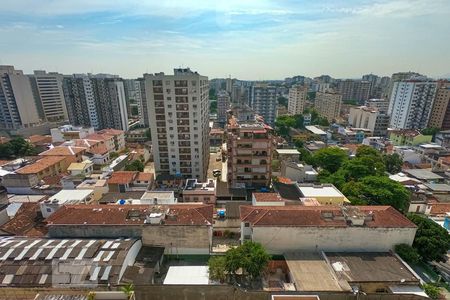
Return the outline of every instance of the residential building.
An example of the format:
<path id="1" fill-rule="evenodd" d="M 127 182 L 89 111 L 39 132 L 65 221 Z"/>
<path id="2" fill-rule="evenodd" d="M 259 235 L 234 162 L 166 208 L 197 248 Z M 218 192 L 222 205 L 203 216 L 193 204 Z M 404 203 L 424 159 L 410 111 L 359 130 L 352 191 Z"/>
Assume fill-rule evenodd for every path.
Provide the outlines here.
<path id="1" fill-rule="evenodd" d="M 365 106 L 369 107 L 370 108 L 377 109 L 379 112 L 388 114 L 387 113 L 389 108 L 389 101 L 388 99 L 380 98 L 374 98 L 367 100 Z"/>
<path id="2" fill-rule="evenodd" d="M 50 131 L 53 143 L 69 141 L 75 139 L 83 139 L 87 137 L 89 135 L 95 133 L 95 131 L 93 127 L 84 128 L 84 127 L 68 125 L 64 125 L 56 128 L 52 128 Z"/>
<path id="3" fill-rule="evenodd" d="M 305 108 L 305 104 L 306 102 L 308 89 L 306 87 L 299 85 L 295 85 L 289 89 L 288 104 L 288 113 L 292 115 L 301 114 L 303 114 L 303 112 Z"/>
<path id="4" fill-rule="evenodd" d="M 146 191 L 149 186 L 153 183 L 154 178 L 153 173 L 149 173 L 134 171 L 116 171 L 111 174 L 111 176 L 108 180 L 109 192 L 118 192 L 123 193 L 131 191 Z"/>
<path id="5" fill-rule="evenodd" d="M 227 164 L 228 168 L 227 178 L 231 186 L 237 186 L 243 184 L 248 187 L 269 186 L 271 178 L 271 166 L 273 146 L 273 139 L 270 127 L 261 122 L 238 122 L 234 117 L 230 117 L 226 130 L 228 158 Z"/>
<path id="6" fill-rule="evenodd" d="M 37 104 L 33 95 L 30 79 L 19 70 L 15 70 L 13 66 L 0 66 L 0 128 L 5 129 L 17 129 L 31 127 L 37 125 L 41 122 L 38 111 Z"/>
<path id="7" fill-rule="evenodd" d="M 109 128 L 101 130 L 97 133 L 104 136 L 111 136 L 113 137 L 114 147 L 114 151 L 119 152 L 120 152 L 125 149 L 126 146 L 125 141 L 125 132 L 126 131 Z"/>
<path id="8" fill-rule="evenodd" d="M 86 160 L 80 163 L 71 163 L 67 169 L 70 173 L 70 175 L 75 176 L 83 176 L 83 177 L 91 175 L 93 171 L 93 167 L 94 163 L 89 160 Z"/>
<path id="9" fill-rule="evenodd" d="M 379 136 L 381 137 L 386 136 L 390 117 L 385 113 L 381 112 L 375 108 L 371 108 L 364 106 L 360 107 L 351 107 L 350 112 L 348 118 L 348 122 L 350 126 L 357 128 L 361 128 L 368 129 L 372 132 L 373 136 Z"/>
<path id="10" fill-rule="evenodd" d="M 227 119 L 227 112 L 230 108 L 230 105 L 231 101 L 229 93 L 226 91 L 219 91 L 217 94 L 217 118 L 218 122 L 225 123 Z"/>
<path id="11" fill-rule="evenodd" d="M 342 100 L 345 101 L 352 100 L 356 100 L 360 104 L 364 104 L 369 98 L 370 94 L 371 82 L 358 80 L 347 79 L 345 80 L 341 80 L 338 82 L 336 91 L 342 95 Z"/>
<path id="12" fill-rule="evenodd" d="M 394 83 L 390 101 L 389 109 L 388 113 L 391 117 L 390 123 L 390 127 L 398 129 L 422 129 L 427 127 L 429 122 L 430 117 L 433 106 L 436 90 L 437 82 L 413 80 L 409 80 L 405 81 L 399 81 Z"/>
<path id="13" fill-rule="evenodd" d="M 50 237 L 59 238 L 69 238 L 73 237 L 82 238 L 141 238 L 143 246 L 160 246 L 165 247 L 165 253 L 173 255 L 184 254 L 209 254 L 212 243 L 213 205 L 197 204 L 160 205 L 66 205 L 47 219 L 48 232 Z"/>
<path id="14" fill-rule="evenodd" d="M 440 128 L 445 130 L 450 129 L 450 81 L 439 81 L 437 87 L 436 95 L 431 113 L 429 122 L 428 127 Z"/>
<path id="15" fill-rule="evenodd" d="M 318 172 L 310 165 L 305 165 L 307 164 L 291 161 L 287 161 L 283 160 L 281 163 L 281 175 L 283 178 L 287 178 L 294 182 L 314 182 L 317 180 Z"/>
<path id="16" fill-rule="evenodd" d="M 417 130 L 391 130 L 388 134 L 391 141 L 394 146 L 416 146 L 421 144 L 430 143 L 432 139 L 432 135 L 423 135 Z"/>
<path id="17" fill-rule="evenodd" d="M 400 72 L 392 74 L 389 84 L 387 94 L 387 99 L 391 99 L 392 94 L 395 82 L 397 82 L 407 80 L 420 78 L 424 78 L 424 76 L 418 73 L 409 71 L 410 72 Z"/>
<path id="18" fill-rule="evenodd" d="M 264 122 L 269 125 L 273 126 L 275 122 L 277 105 L 278 101 L 277 100 L 276 87 L 263 83 L 259 83 L 252 86 L 251 91 L 250 102 L 250 106 L 256 113 L 264 118 Z"/>
<path id="19" fill-rule="evenodd" d="M 62 190 L 54 195 L 48 199 L 39 203 L 42 215 L 45 218 L 47 218 L 60 209 L 66 205 L 86 204 L 91 202 L 94 190 L 88 189 L 68 189 L 66 190 Z"/>
<path id="20" fill-rule="evenodd" d="M 142 91 L 141 84 L 143 84 L 143 81 L 131 79 L 132 80 L 128 79 L 124 81 L 124 88 L 127 107 L 128 117 L 134 117 L 139 119 L 140 124 L 145 126 L 144 117 L 144 111 L 142 95 Z"/>
<path id="21" fill-rule="evenodd" d="M 315 185 L 313 184 L 298 184 L 298 188 L 300 192 L 300 198 L 313 198 L 317 200 L 321 205 L 342 205 L 350 202 L 334 185 L 330 184 Z"/>
<path id="22" fill-rule="evenodd" d="M 300 156 L 300 152 L 296 149 L 274 149 L 274 158 L 280 161 L 286 161 L 299 162 Z"/>
<path id="23" fill-rule="evenodd" d="M 450 130 L 446 130 L 436 133 L 435 138 L 435 143 L 439 145 L 446 148 L 450 148 Z"/>
<path id="24" fill-rule="evenodd" d="M 40 71 L 34 71 L 34 75 L 29 75 L 32 86 L 36 97 L 42 111 L 42 118 L 48 122 L 67 121 L 68 119 L 68 114 L 62 86 L 63 84 L 63 75 L 58 73 L 52 72 L 48 73 L 45 71 L 38 70 Z"/>
<path id="25" fill-rule="evenodd" d="M 113 128 L 117 129 L 128 130 L 128 115 L 123 80 L 114 76 L 76 74 L 76 75 L 64 77 L 63 84 L 64 95 L 66 100 L 70 124 L 77 126 L 82 126 L 93 127 L 96 129 Z"/>
<path id="26" fill-rule="evenodd" d="M 189 178 L 197 178 L 202 181 L 206 180 L 206 176 L 209 157 L 209 99 L 208 78 L 186 68 L 187 69 L 174 69 L 174 75 L 165 75 L 164 73 L 144 74 L 145 81 L 146 97 L 148 108 L 152 140 L 152 146 L 156 175 L 164 174 Z"/>
<path id="27" fill-rule="evenodd" d="M 241 241 L 251 240 L 260 243 L 270 254 L 283 254 L 289 252 L 309 251 L 376 252 L 387 252 L 393 249 L 397 244 L 405 244 L 412 245 L 417 228 L 415 224 L 410 221 L 402 214 L 390 206 L 314 206 L 291 205 L 287 206 L 240 206 L 241 230 Z"/>
<path id="28" fill-rule="evenodd" d="M 327 119 L 329 122 L 333 122 L 335 120 L 339 117 L 342 103 L 342 95 L 340 94 L 329 92 L 317 92 L 314 105 L 315 110 L 323 117 Z"/>
<path id="29" fill-rule="evenodd" d="M 187 179 L 185 188 L 182 192 L 183 198 L 183 202 L 200 202 L 206 204 L 215 204 L 216 196 L 215 198 L 216 188 L 216 183 L 214 179 L 210 179 L 206 182 L 200 182 L 196 179 Z"/>

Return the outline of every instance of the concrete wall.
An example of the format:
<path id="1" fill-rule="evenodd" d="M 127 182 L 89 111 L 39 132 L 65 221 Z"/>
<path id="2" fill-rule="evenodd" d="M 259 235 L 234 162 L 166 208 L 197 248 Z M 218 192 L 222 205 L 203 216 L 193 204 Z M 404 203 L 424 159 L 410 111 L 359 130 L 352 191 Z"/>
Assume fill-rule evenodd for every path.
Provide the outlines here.
<path id="1" fill-rule="evenodd" d="M 209 254 L 210 249 L 212 242 L 212 228 L 209 226 L 146 226 L 142 233 L 143 246 L 165 246 L 165 254 Z"/>
<path id="2" fill-rule="evenodd" d="M 303 250 L 306 251 L 314 251 L 318 250 L 331 251 L 388 251 L 398 244 L 405 243 L 411 245 L 414 239 L 416 228 L 379 228 L 357 227 L 348 227 L 344 228 L 326 227 L 253 227 L 252 240 L 261 243 L 271 254 L 281 254 L 286 252 Z"/>

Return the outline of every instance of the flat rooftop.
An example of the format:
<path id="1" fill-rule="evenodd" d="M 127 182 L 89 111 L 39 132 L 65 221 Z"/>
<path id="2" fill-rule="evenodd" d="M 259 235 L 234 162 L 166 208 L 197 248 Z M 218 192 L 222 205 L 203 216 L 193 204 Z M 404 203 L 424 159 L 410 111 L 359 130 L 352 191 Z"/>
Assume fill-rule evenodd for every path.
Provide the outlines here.
<path id="1" fill-rule="evenodd" d="M 295 284 L 298 291 L 347 291 L 352 290 L 348 284 L 341 286 L 326 261 L 317 253 L 292 253 L 290 254 L 285 254 L 285 259 Z"/>
<path id="2" fill-rule="evenodd" d="M 275 150 L 278 154 L 291 155 L 300 155 L 300 152 L 296 149 L 275 149 Z"/>
<path id="3" fill-rule="evenodd" d="M 418 283 L 419 281 L 407 268 L 402 262 L 393 255 L 389 253 L 369 252 L 358 252 L 354 253 L 350 252 L 343 253 L 339 252 L 326 252 L 326 256 L 338 277 L 349 282 L 414 282 Z"/>
<path id="4" fill-rule="evenodd" d="M 208 275 L 209 270 L 208 266 L 171 266 L 168 271 L 163 284 L 166 285 L 205 285 L 209 284 L 209 273 Z"/>
<path id="5" fill-rule="evenodd" d="M 331 185 L 321 185 L 307 186 L 299 185 L 299 189 L 303 196 L 303 197 L 307 198 L 322 197 L 345 197 L 337 188 Z"/>
<path id="6" fill-rule="evenodd" d="M 407 169 L 403 171 L 414 177 L 421 180 L 438 180 L 443 179 L 443 177 L 431 171 L 423 169 Z"/>
<path id="7" fill-rule="evenodd" d="M 62 190 L 49 198 L 50 201 L 56 200 L 60 200 L 59 201 L 60 204 L 68 202 L 72 203 L 76 202 L 80 202 L 83 201 L 92 194 L 94 190 L 88 189 L 72 189 L 70 190 Z"/>
<path id="8" fill-rule="evenodd" d="M 434 192 L 450 192 L 450 185 L 446 184 L 442 184 L 428 183 L 423 184 L 429 189 Z"/>
<path id="9" fill-rule="evenodd" d="M 315 126 L 305 126 L 306 129 L 314 134 L 321 135 L 326 135 L 327 133 L 319 128 Z"/>

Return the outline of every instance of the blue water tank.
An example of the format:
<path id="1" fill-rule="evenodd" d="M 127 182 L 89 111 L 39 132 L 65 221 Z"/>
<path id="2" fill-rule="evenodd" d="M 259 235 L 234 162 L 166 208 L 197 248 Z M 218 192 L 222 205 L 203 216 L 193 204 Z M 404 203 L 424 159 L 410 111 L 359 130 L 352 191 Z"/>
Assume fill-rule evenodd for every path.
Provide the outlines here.
<path id="1" fill-rule="evenodd" d="M 120 205 L 122 205 L 126 204 L 126 200 L 122 199 L 120 199 L 119 202 Z"/>

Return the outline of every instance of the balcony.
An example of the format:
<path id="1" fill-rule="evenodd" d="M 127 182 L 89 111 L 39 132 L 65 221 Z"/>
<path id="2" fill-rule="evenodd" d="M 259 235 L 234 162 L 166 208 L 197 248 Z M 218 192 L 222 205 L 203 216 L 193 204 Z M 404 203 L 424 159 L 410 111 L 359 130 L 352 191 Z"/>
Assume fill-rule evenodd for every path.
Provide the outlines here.
<path id="1" fill-rule="evenodd" d="M 178 136 L 178 140 L 190 140 L 190 134 L 179 134 Z"/>
<path id="2" fill-rule="evenodd" d="M 191 145 L 190 141 L 180 141 L 179 143 L 178 141 L 179 147 L 190 147 Z M 180 148 L 180 153 L 182 153 L 181 150 Z M 191 150 L 189 149 L 188 149 L 189 151 Z"/>
<path id="3" fill-rule="evenodd" d="M 154 87 L 162 87 L 163 83 L 162 84 L 162 80 L 153 80 L 152 82 Z"/>
<path id="4" fill-rule="evenodd" d="M 177 112 L 177 118 L 184 118 L 189 119 L 189 113 L 185 112 Z"/>
<path id="5" fill-rule="evenodd" d="M 180 104 L 176 105 L 176 110 L 179 111 L 187 111 L 189 110 L 189 106 L 186 104 Z"/>
<path id="6" fill-rule="evenodd" d="M 177 104 L 182 103 L 188 103 L 188 97 L 181 96 L 177 96 L 179 97 L 176 97 L 176 102 Z"/>
<path id="7" fill-rule="evenodd" d="M 161 87 L 154 87 L 153 89 L 153 93 L 158 94 L 164 93 L 163 92 L 163 88 Z"/>
<path id="8" fill-rule="evenodd" d="M 188 89 L 186 88 L 176 88 L 175 91 L 175 95 L 188 95 Z"/>
<path id="9" fill-rule="evenodd" d="M 187 80 L 177 80 L 174 83 L 176 88 L 177 87 L 187 87 L 188 85 L 188 84 Z"/>
<path id="10" fill-rule="evenodd" d="M 189 120 L 177 120 L 177 125 L 182 126 L 189 126 L 190 124 Z"/>

